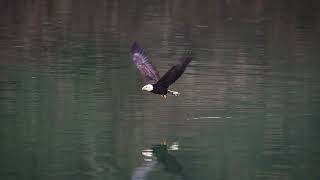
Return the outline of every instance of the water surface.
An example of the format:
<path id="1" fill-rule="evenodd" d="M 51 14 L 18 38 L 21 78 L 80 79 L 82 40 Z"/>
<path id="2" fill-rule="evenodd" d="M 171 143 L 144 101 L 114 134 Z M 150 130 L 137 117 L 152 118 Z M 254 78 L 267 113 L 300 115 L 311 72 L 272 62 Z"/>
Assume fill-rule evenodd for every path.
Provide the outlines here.
<path id="1" fill-rule="evenodd" d="M 187 1 L 103 1 L 96 0 L 88 2 L 64 0 L 48 1 L 12 1 L 6 0 L 0 3 L 0 124 L 0 179 L 12 180 L 77 179 L 137 179 L 136 172 L 142 169 L 145 173 L 140 179 L 167 179 L 236 180 L 241 179 L 264 180 L 282 180 L 319 179 L 320 147 L 319 143 L 320 93 L 319 49 L 320 17 L 311 1 L 273 2 L 253 1 L 244 3 L 218 0 L 209 2 Z M 142 92 L 143 80 L 131 61 L 129 52 L 132 41 L 137 41 L 146 49 L 154 64 L 163 75 L 188 50 L 192 50 L 194 59 L 182 77 L 171 87 L 182 94 L 178 97 L 170 97 L 164 102 L 159 96 Z M 170 144 L 174 142 L 179 143 L 179 151 L 163 151 L 169 163 L 145 162 L 141 152 L 165 140 Z"/>

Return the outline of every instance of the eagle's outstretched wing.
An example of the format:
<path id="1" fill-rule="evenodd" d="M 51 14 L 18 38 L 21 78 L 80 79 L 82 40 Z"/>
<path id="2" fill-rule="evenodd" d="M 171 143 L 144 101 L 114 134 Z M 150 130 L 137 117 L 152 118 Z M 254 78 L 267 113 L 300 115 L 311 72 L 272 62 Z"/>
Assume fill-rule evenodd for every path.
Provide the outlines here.
<path id="1" fill-rule="evenodd" d="M 156 83 L 160 78 L 159 72 L 156 69 L 151 63 L 144 50 L 137 44 L 139 43 L 134 42 L 131 48 L 131 50 L 133 61 L 136 66 L 137 67 L 147 83 Z"/>
<path id="2" fill-rule="evenodd" d="M 192 58 L 193 57 L 189 56 L 185 58 L 181 61 L 181 63 L 174 66 L 166 72 L 167 73 L 163 75 L 157 83 L 158 84 L 165 88 L 167 88 L 172 84 L 182 75 L 186 68 L 189 63 L 191 62 Z"/>

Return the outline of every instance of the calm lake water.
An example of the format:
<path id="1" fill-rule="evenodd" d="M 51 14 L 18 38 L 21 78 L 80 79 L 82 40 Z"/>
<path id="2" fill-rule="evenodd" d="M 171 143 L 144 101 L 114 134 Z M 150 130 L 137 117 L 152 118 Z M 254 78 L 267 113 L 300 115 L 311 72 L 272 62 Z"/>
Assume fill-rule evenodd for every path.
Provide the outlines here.
<path id="1" fill-rule="evenodd" d="M 0 7 L 0 180 L 115 180 L 144 179 L 163 180 L 167 179 L 212 180 L 315 180 L 320 178 L 320 94 L 320 38 L 320 15 L 311 1 L 264 1 L 260 0 L 243 2 L 236 0 L 195 1 L 169 0 L 135 1 L 103 0 L 83 1 L 59 0 L 54 1 L 40 0 L 14 1 L 2 0 Z M 164 101 L 157 95 L 142 92 L 143 80 L 131 61 L 130 48 L 133 41 L 137 41 L 144 47 L 162 75 L 182 57 L 185 51 L 192 50 L 194 58 L 184 75 L 171 87 L 182 94 L 178 97 L 169 97 Z M 157 153 L 148 161 L 142 154 L 142 150 L 153 148 Z M 179 144 L 178 151 L 168 151 L 160 145 L 165 141 L 169 144 Z"/>

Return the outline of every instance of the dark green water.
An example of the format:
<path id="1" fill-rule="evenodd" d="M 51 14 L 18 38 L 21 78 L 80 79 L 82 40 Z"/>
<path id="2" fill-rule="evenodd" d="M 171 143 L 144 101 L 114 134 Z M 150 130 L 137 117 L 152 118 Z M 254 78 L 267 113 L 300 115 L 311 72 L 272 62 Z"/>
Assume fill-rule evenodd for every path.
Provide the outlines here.
<path id="1" fill-rule="evenodd" d="M 320 110 L 320 51 L 320 15 L 311 1 L 251 1 L 241 2 L 237 0 L 195 1 L 170 0 L 160 1 L 111 1 L 95 0 L 91 2 L 63 0 L 50 1 L 42 0 L 13 1 L 2 0 L 0 6 L 0 180 L 7 180 L 97 180 L 116 180 L 139 179 L 133 175 L 140 170 L 149 169 L 141 179 L 163 180 L 168 179 L 221 180 L 314 180 L 320 178 Z M 170 97 L 164 102 L 159 96 L 142 92 L 143 81 L 133 64 L 129 53 L 131 44 L 136 40 L 144 47 L 162 74 L 182 56 L 185 50 L 192 50 L 195 58 L 181 78 L 171 87 L 182 94 L 178 97 Z M 144 162 L 141 151 L 161 142 L 165 138 L 168 143 L 179 142 L 179 150 L 166 155 L 163 163 Z"/>

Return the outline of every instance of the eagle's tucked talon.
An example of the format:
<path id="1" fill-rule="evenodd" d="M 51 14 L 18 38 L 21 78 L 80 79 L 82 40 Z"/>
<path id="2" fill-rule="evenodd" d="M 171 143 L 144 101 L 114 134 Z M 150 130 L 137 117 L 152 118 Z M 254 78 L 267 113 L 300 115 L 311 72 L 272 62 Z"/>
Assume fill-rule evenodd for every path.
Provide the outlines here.
<path id="1" fill-rule="evenodd" d="M 164 101 L 167 97 L 166 95 L 161 95 L 161 97 Z"/>

